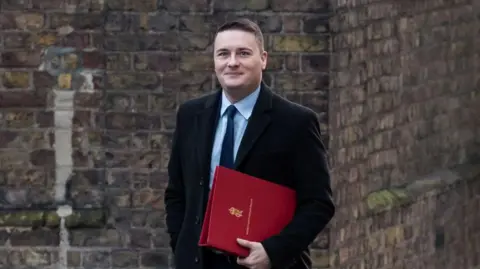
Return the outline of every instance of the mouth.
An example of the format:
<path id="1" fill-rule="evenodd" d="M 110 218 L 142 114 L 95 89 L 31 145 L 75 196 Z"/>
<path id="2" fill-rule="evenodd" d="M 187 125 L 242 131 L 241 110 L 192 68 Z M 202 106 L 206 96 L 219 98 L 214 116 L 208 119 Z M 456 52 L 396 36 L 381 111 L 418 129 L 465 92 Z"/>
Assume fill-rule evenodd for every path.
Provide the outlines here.
<path id="1" fill-rule="evenodd" d="M 241 73 L 227 73 L 224 75 L 231 76 L 238 76 L 243 74 Z"/>

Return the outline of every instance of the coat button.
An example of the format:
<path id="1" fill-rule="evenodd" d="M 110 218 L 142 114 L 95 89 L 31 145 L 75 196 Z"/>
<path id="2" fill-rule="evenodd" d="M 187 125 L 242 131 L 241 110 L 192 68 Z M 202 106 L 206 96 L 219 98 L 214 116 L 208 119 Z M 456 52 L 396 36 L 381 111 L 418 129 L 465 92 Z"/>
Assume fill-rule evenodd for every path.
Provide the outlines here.
<path id="1" fill-rule="evenodd" d="M 195 263 L 198 263 L 199 262 L 199 258 L 197 257 L 195 257 Z"/>
<path id="2" fill-rule="evenodd" d="M 196 215 L 195 224 L 199 224 L 199 217 L 197 216 Z"/>
<path id="3" fill-rule="evenodd" d="M 199 184 L 201 185 L 199 186 L 203 186 L 203 180 L 201 180 Z"/>

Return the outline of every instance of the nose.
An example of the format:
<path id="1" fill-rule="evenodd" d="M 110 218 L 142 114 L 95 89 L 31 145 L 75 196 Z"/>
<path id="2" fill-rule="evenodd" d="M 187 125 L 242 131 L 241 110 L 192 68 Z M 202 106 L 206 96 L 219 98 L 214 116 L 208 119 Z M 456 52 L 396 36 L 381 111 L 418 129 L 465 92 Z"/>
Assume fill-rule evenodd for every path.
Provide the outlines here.
<path id="1" fill-rule="evenodd" d="M 228 63 L 229 68 L 230 67 L 233 67 L 238 65 L 238 61 L 235 54 L 233 52 L 229 58 Z"/>

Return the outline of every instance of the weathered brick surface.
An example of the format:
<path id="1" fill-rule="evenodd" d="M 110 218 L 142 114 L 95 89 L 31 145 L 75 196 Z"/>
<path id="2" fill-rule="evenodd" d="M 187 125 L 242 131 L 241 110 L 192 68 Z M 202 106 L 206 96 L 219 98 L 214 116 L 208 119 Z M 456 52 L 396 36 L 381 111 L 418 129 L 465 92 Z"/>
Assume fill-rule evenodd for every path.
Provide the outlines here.
<path id="1" fill-rule="evenodd" d="M 435 181 L 434 188 L 419 188 L 432 181 L 411 182 L 415 176 L 475 159 L 480 141 L 479 101 L 480 75 L 480 4 L 468 0 L 382 1 L 272 0 L 268 1 L 148 0 L 2 0 L 0 4 L 0 210 L 0 268 L 167 268 L 171 262 L 164 222 L 163 201 L 171 134 L 175 127 L 175 112 L 180 103 L 213 90 L 217 83 L 212 73 L 212 34 L 219 24 L 238 15 L 255 19 L 264 31 L 270 58 L 264 80 L 287 98 L 311 107 L 318 113 L 324 139 L 330 149 L 338 211 L 331 225 L 312 245 L 315 268 L 474 268 L 479 262 L 474 253 L 479 252 L 478 180 L 462 175 L 455 181 Z M 412 183 L 396 190 L 391 187 Z"/>
<path id="2" fill-rule="evenodd" d="M 479 137 L 480 88 L 478 59 L 479 55 L 480 5 L 475 1 L 381 1 L 334 1 L 335 16 L 331 20 L 333 46 L 329 101 L 330 122 L 329 127 L 331 157 L 334 174 L 334 188 L 338 211 L 331 225 L 330 243 L 332 252 L 331 265 L 335 268 L 475 268 L 478 264 L 478 240 L 480 217 L 471 209 L 478 206 L 478 179 L 449 185 L 440 192 L 423 196 L 413 201 L 403 198 L 403 192 L 387 191 L 391 188 L 412 183 L 416 177 L 478 159 Z M 379 202 L 388 204 L 389 199 L 407 204 L 393 207 L 389 210 L 378 212 L 369 208 Z M 436 181 L 421 181 L 425 184 L 432 184 Z"/>
<path id="3" fill-rule="evenodd" d="M 0 3 L 0 208 L 5 211 L 0 216 L 0 250 L 13 255 L 0 255 L 0 266 L 14 269 L 29 266 L 42 269 L 51 265 L 59 268 L 167 268 L 171 261 L 165 230 L 163 207 L 163 191 L 167 182 L 166 167 L 169 156 L 171 134 L 175 127 L 175 112 L 179 104 L 189 99 L 212 91 L 217 84 L 213 74 L 211 55 L 213 30 L 228 19 L 242 14 L 257 21 L 265 31 L 266 47 L 272 53 L 264 80 L 283 95 L 305 104 L 319 112 L 324 138 L 328 142 L 327 123 L 329 44 L 328 21 L 329 5 L 327 1 L 309 1 L 299 4 L 287 1 L 213 1 L 100 0 L 78 1 L 62 0 L 32 1 L 7 0 Z M 324 233 L 314 245 L 318 264 L 328 265 L 328 241 Z"/>

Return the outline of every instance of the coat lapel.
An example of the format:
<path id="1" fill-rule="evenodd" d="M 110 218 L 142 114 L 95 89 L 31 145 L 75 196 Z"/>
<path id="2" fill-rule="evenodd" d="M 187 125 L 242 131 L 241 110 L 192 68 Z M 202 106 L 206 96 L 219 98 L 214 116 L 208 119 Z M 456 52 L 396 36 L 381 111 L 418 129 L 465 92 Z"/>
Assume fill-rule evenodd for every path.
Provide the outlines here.
<path id="1" fill-rule="evenodd" d="M 211 157 L 211 151 L 213 146 L 215 130 L 218 123 L 221 95 L 221 89 L 214 94 L 210 95 L 205 102 L 204 107 L 196 116 L 195 126 L 198 131 L 198 145 L 196 148 L 196 154 L 197 164 L 199 168 L 200 176 L 209 178 L 209 173 Z M 253 110 L 252 114 L 236 156 L 235 165 L 235 169 L 238 169 L 258 139 L 262 134 L 270 123 L 271 119 L 268 113 L 272 108 L 272 91 L 262 82 L 261 90 Z"/>
<path id="2" fill-rule="evenodd" d="M 215 128 L 217 124 L 219 118 L 219 114 L 218 110 L 219 108 L 220 92 L 210 95 L 204 105 L 204 109 L 201 110 L 196 116 L 196 128 L 198 131 L 196 154 L 197 163 L 199 170 L 201 178 L 208 179 L 210 166 L 211 154 L 212 149 L 214 140 Z"/>
<path id="3" fill-rule="evenodd" d="M 264 83 L 262 83 L 261 90 L 256 103 L 253 110 L 252 115 L 246 129 L 240 145 L 238 150 L 235 162 L 235 169 L 238 169 L 248 154 L 251 150 L 258 139 L 265 130 L 268 125 L 269 125 L 271 120 L 270 116 L 267 112 L 272 108 L 272 94 L 271 92 Z"/>

